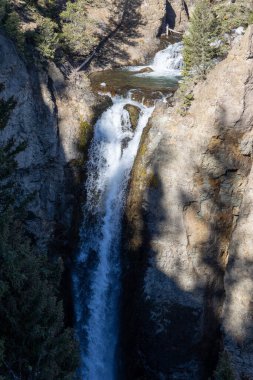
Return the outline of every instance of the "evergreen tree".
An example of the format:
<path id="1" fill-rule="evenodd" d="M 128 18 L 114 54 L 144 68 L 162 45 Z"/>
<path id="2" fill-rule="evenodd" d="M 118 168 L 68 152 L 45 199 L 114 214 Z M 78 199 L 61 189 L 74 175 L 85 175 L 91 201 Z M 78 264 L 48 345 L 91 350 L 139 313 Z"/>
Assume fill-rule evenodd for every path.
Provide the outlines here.
<path id="1" fill-rule="evenodd" d="M 184 62 L 183 77 L 196 76 L 203 78 L 205 77 L 209 69 L 216 50 L 212 43 L 214 39 L 216 27 L 216 20 L 214 14 L 210 8 L 210 4 L 208 0 L 199 0 L 190 19 L 190 25 L 188 33 L 184 36 L 184 51 L 183 49 Z"/>
<path id="2" fill-rule="evenodd" d="M 76 0 L 75 2 L 69 1 L 67 2 L 65 11 L 62 12 L 60 16 L 61 17 L 62 31 L 62 36 L 67 48 L 73 53 L 81 56 L 87 54 L 90 50 L 93 45 L 97 42 L 97 38 L 94 36 L 93 31 L 89 31 L 89 27 L 91 23 L 87 16 L 87 4 L 91 2 L 88 0 Z"/>
<path id="3" fill-rule="evenodd" d="M 45 255 L 36 253 L 25 234 L 19 221 L 15 221 L 15 214 L 11 208 L 0 216 L 0 334 L 3 347 L 2 358 L 0 354 L 0 375 L 16 379 L 57 380 L 72 379 L 77 365 L 77 353 L 71 330 L 64 328 L 62 303 L 59 299 L 58 291 L 61 272 L 59 263 L 50 264 Z"/>
<path id="4" fill-rule="evenodd" d="M 55 57 L 56 51 L 59 46 L 59 38 L 58 27 L 56 23 L 49 18 L 47 17 L 39 17 L 38 20 L 38 27 L 35 34 L 33 38 L 35 43 L 36 48 L 44 58 L 53 60 Z"/>

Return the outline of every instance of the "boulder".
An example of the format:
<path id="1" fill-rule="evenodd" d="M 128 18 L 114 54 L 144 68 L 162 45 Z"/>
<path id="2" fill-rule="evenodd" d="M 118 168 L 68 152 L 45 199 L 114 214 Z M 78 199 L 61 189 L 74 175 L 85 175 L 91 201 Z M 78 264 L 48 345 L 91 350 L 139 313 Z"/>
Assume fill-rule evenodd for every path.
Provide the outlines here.
<path id="1" fill-rule="evenodd" d="M 154 71 L 152 68 L 148 67 L 144 67 L 144 68 L 137 72 L 140 73 L 150 73 Z"/>
<path id="2" fill-rule="evenodd" d="M 127 112 L 128 111 L 132 128 L 133 131 L 135 131 L 136 127 L 137 127 L 140 114 L 140 110 L 141 111 L 139 107 L 129 104 L 128 104 L 124 106 L 124 108 Z"/>

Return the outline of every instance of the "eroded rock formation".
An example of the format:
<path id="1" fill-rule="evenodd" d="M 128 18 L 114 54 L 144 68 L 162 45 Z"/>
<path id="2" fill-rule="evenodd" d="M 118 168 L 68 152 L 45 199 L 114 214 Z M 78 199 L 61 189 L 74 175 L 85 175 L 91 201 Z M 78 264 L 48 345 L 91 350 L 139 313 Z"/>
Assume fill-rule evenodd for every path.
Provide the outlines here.
<path id="1" fill-rule="evenodd" d="M 0 39 L 0 83 L 5 87 L 0 96 L 6 100 L 13 97 L 16 103 L 7 127 L 1 131 L 1 142 L 13 137 L 16 142 L 27 141 L 27 147 L 18 157 L 17 181 L 21 186 L 25 194 L 34 193 L 34 198 L 28 207 L 30 212 L 29 225 L 30 230 L 41 246 L 45 246 L 57 230 L 60 235 L 59 241 L 64 247 L 66 235 L 71 230 L 74 204 L 76 200 L 76 193 L 78 182 L 78 161 L 82 157 L 77 148 L 80 131 L 80 121 L 85 120 L 90 121 L 92 117 L 92 107 L 95 101 L 89 88 L 89 84 L 82 73 L 74 74 L 67 79 L 52 62 L 47 69 L 41 67 L 36 69 L 32 68 L 27 68 L 17 53 L 13 44 L 1 34 Z"/>
<path id="2" fill-rule="evenodd" d="M 253 378 L 252 357 L 252 304 L 253 300 L 252 245 L 253 228 L 252 213 L 252 170 L 253 92 L 252 29 L 251 27 L 241 41 L 236 43 L 229 55 L 211 71 L 206 81 L 196 86 L 194 93 L 194 100 L 186 117 L 180 116 L 177 107 L 167 108 L 163 105 L 158 106 L 143 136 L 141 145 L 132 173 L 125 217 L 124 258 L 126 272 L 124 277 L 123 340 L 126 357 L 126 379 L 207 379 L 212 373 L 217 363 L 219 351 L 225 348 L 237 379 Z"/>

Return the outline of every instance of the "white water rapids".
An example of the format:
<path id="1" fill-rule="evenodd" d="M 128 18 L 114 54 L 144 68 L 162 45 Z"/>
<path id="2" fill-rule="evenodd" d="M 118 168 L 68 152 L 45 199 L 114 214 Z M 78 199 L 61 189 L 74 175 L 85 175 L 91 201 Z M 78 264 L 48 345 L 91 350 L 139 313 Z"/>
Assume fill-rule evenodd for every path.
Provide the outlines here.
<path id="1" fill-rule="evenodd" d="M 146 107 L 127 98 L 115 97 L 112 105 L 101 117 L 95 125 L 95 135 L 89 152 L 88 177 L 86 184 L 87 200 L 83 210 L 85 218 L 81 236 L 82 244 L 78 261 L 78 266 L 74 279 L 76 299 L 76 310 L 79 339 L 81 344 L 82 380 L 113 380 L 115 371 L 115 352 L 117 340 L 117 327 L 119 287 L 120 267 L 119 249 L 121 230 L 121 219 L 128 179 L 139 144 L 143 129 L 146 125 L 154 107 Z M 137 105 L 141 110 L 139 121 L 135 132 L 132 131 L 128 112 L 123 108 L 127 104 Z M 89 279 L 85 295 L 82 291 L 82 285 Z M 83 305 L 86 298 L 87 305 Z"/>
<path id="2" fill-rule="evenodd" d="M 119 321 L 120 276 L 121 272 L 120 257 L 120 245 L 122 216 L 125 202 L 127 186 L 130 174 L 138 148 L 142 133 L 155 107 L 148 107 L 131 99 L 130 95 L 126 97 L 112 97 L 113 105 L 105 111 L 95 125 L 93 141 L 89 150 L 89 157 L 87 167 L 88 176 L 85 185 L 87 198 L 83 208 L 84 220 L 80 232 L 81 244 L 75 267 L 73 277 L 77 335 L 80 343 L 81 357 L 80 376 L 82 380 L 113 380 L 117 378 L 117 349 Z M 136 129 L 133 132 L 128 111 L 123 107 L 128 104 L 136 106 L 140 109 L 140 115 Z M 153 64 L 158 68 L 160 64 L 157 54 Z M 179 56 L 171 57 L 171 66 L 179 64 L 174 62 Z M 171 54 L 173 49 L 166 53 Z M 162 57 L 165 53 L 159 52 Z"/>
<path id="3" fill-rule="evenodd" d="M 174 44 L 169 45 L 167 48 L 156 53 L 152 63 L 150 65 L 142 66 L 130 66 L 126 68 L 130 71 L 138 71 L 145 68 L 149 68 L 153 70 L 152 72 L 148 72 L 137 74 L 135 75 L 144 77 L 153 76 L 180 76 L 183 64 L 183 59 L 182 52 L 183 46 L 182 41 Z"/>

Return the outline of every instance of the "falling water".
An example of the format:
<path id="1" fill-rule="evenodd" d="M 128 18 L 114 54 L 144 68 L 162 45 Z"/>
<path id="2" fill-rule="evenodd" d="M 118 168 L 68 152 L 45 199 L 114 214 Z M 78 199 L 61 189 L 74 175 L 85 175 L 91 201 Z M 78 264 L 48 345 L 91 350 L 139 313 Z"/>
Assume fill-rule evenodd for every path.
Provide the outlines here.
<path id="1" fill-rule="evenodd" d="M 182 52 L 183 46 L 182 42 L 179 42 L 174 44 L 170 45 L 165 49 L 158 52 L 155 56 L 153 62 L 151 66 L 155 73 L 162 74 L 168 74 L 174 76 L 179 76 L 183 65 L 183 59 Z"/>
<path id="2" fill-rule="evenodd" d="M 183 46 L 182 41 L 174 44 L 169 45 L 166 49 L 157 52 L 151 64 L 147 66 L 132 66 L 128 67 L 128 71 L 138 71 L 144 68 L 148 68 L 152 69 L 152 72 L 148 72 L 137 74 L 136 75 L 141 77 L 156 76 L 180 76 L 183 63 L 183 59 L 182 52 Z"/>
<path id="3" fill-rule="evenodd" d="M 125 202 L 127 185 L 142 133 L 155 107 L 148 107 L 131 99 L 129 94 L 127 97 L 112 97 L 113 105 L 105 111 L 95 125 L 94 136 L 89 152 L 89 157 L 87 167 L 88 178 L 85 184 L 86 194 L 86 201 L 83 207 L 84 220 L 80 233 L 81 246 L 76 262 L 73 278 L 75 303 L 77 334 L 80 342 L 81 358 L 80 375 L 82 380 L 116 380 L 117 347 L 119 319 L 120 276 L 121 272 L 120 257 L 120 241 L 122 216 Z M 161 76 L 169 72 L 177 75 L 181 67 L 182 58 L 181 54 L 182 44 L 175 44 L 156 54 L 152 67 Z M 131 127 L 129 112 L 124 108 L 128 103 L 139 108 L 140 114 L 137 126 L 135 130 Z"/>
<path id="4" fill-rule="evenodd" d="M 112 106 L 103 114 L 96 124 L 94 138 L 89 152 L 88 177 L 86 184 L 87 200 L 83 210 L 85 218 L 81 234 L 82 243 L 74 279 L 78 333 L 81 346 L 81 375 L 83 380 L 113 380 L 115 376 L 115 360 L 117 337 L 118 300 L 120 288 L 119 284 L 120 268 L 120 246 L 121 221 L 126 189 L 130 172 L 135 158 L 143 129 L 146 125 L 154 107 L 147 107 L 130 99 L 114 97 Z M 127 104 L 131 104 L 140 108 L 141 112 L 136 130 L 133 132 L 130 122 L 128 112 L 123 108 Z"/>

